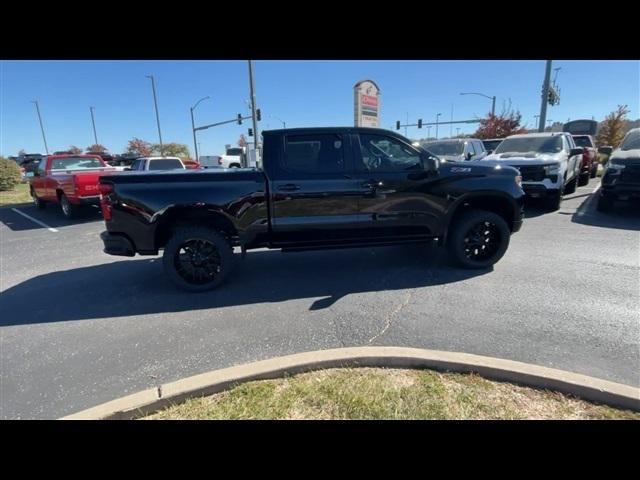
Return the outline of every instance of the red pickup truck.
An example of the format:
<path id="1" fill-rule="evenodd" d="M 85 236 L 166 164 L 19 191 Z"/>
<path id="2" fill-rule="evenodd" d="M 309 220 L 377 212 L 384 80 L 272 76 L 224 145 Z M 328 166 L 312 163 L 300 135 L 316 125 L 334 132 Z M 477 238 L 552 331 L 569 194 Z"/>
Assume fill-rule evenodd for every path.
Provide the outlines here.
<path id="1" fill-rule="evenodd" d="M 592 135 L 572 135 L 575 143 L 578 147 L 582 147 L 584 152 L 581 168 L 581 173 L 578 185 L 583 186 L 588 184 L 590 178 L 595 178 L 597 173 L 598 165 L 598 155 Z"/>
<path id="2" fill-rule="evenodd" d="M 44 156 L 37 168 L 29 179 L 31 195 L 36 206 L 40 209 L 44 209 L 47 203 L 59 203 L 64 216 L 69 219 L 75 217 L 81 205 L 100 205 L 99 177 L 107 172 L 115 172 L 119 169 L 110 166 L 104 162 L 100 156 L 94 155 L 82 155 L 64 154 Z"/>

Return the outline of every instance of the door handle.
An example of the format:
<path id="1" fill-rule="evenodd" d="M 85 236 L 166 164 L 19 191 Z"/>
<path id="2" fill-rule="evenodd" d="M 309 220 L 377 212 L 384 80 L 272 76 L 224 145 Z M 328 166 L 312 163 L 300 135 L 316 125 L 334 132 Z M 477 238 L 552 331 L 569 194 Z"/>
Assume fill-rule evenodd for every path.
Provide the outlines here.
<path id="1" fill-rule="evenodd" d="M 280 191 L 295 191 L 300 190 L 300 186 L 293 184 L 284 184 L 286 185 L 281 185 L 276 188 Z"/>

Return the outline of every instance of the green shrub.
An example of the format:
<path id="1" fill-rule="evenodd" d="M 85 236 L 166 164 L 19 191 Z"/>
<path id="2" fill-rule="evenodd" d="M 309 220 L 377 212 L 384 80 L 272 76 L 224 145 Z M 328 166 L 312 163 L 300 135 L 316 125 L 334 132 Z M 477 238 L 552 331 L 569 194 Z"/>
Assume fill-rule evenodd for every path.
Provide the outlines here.
<path id="1" fill-rule="evenodd" d="M 2 157 L 0 157 L 0 191 L 12 190 L 16 185 L 20 183 L 21 179 L 21 173 L 20 169 L 15 161 Z"/>

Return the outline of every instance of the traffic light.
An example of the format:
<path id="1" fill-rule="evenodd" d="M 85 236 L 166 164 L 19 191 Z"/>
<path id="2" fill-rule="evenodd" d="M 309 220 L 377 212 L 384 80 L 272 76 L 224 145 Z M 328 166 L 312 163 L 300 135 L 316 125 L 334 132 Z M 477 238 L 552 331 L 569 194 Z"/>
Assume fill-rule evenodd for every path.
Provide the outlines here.
<path id="1" fill-rule="evenodd" d="M 239 114 L 237 116 L 237 121 L 240 126 L 242 123 L 242 116 L 243 115 Z"/>
<path id="2" fill-rule="evenodd" d="M 257 109 L 256 112 L 257 121 L 261 121 L 261 113 L 260 109 Z"/>
<path id="3" fill-rule="evenodd" d="M 397 121 L 396 124 L 396 130 L 400 130 L 400 121 Z"/>
<path id="4" fill-rule="evenodd" d="M 419 129 L 422 128 L 422 121 L 423 123 L 422 119 L 418 119 L 418 127 Z"/>
<path id="5" fill-rule="evenodd" d="M 250 128 L 248 130 L 248 136 L 252 137 L 253 135 L 253 130 L 254 129 Z"/>

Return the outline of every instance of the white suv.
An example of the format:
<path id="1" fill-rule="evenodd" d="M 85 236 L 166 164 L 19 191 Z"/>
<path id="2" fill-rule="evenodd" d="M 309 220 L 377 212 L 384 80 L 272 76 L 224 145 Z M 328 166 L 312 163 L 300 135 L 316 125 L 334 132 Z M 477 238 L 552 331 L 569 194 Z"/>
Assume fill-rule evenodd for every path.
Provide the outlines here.
<path id="1" fill-rule="evenodd" d="M 147 171 L 151 170 L 156 171 L 163 170 L 182 169 L 186 168 L 180 158 L 176 157 L 141 157 L 136 159 L 128 170 L 141 171 Z"/>
<path id="2" fill-rule="evenodd" d="M 483 161 L 492 161 L 498 164 L 513 166 L 521 172 L 522 180 L 522 187 L 528 197 L 544 199 L 552 210 L 558 210 L 563 195 L 573 193 L 576 188 L 581 168 L 583 149 L 577 147 L 571 135 L 564 132 L 522 134 L 510 136 L 504 139 L 492 154 L 484 157 Z"/>

